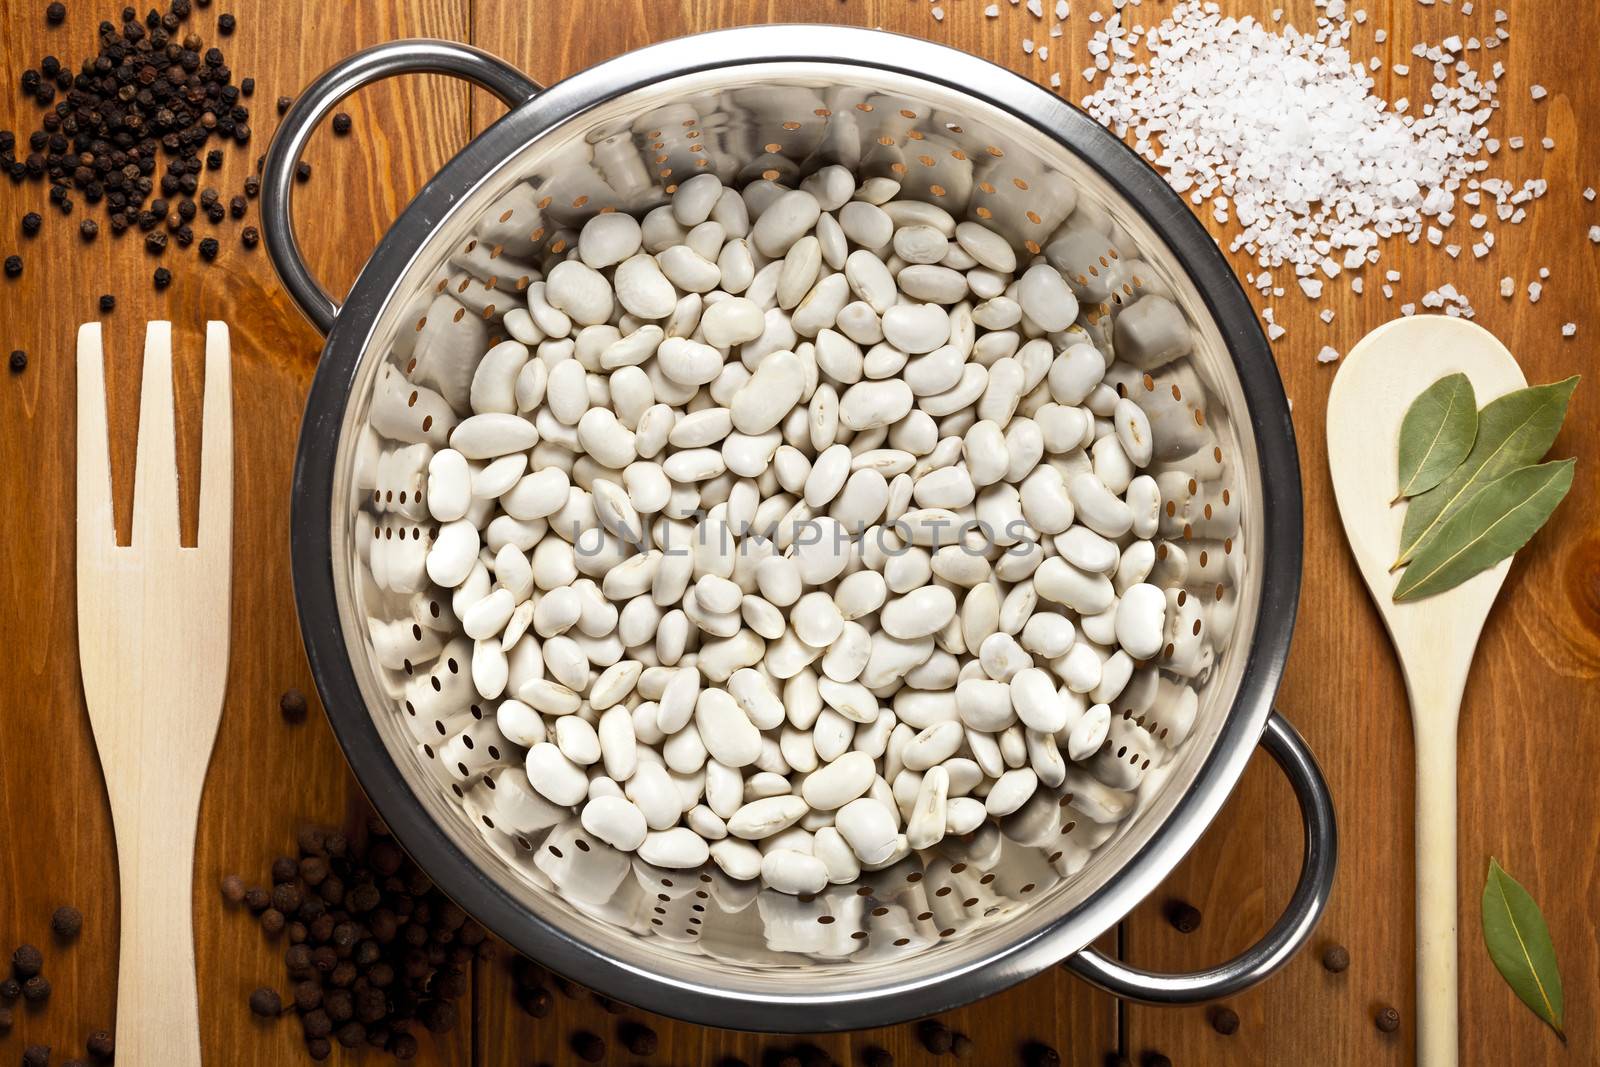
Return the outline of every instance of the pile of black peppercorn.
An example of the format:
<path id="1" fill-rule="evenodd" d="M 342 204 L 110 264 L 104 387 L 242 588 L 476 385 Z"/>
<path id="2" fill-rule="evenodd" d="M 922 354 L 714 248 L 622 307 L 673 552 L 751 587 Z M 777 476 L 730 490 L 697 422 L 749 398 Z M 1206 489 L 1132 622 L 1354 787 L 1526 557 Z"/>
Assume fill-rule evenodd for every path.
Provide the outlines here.
<path id="1" fill-rule="evenodd" d="M 75 199 L 106 205 L 107 223 L 115 236 L 137 228 L 149 253 L 163 255 L 171 240 L 184 248 L 194 242 L 192 197 L 199 191 L 201 168 L 219 169 L 223 158 L 217 143 L 244 145 L 251 140 L 250 110 L 242 100 L 254 91 L 253 78 L 236 84 L 222 52 L 183 27 L 193 14 L 194 0 L 169 0 L 165 14 L 152 8 L 141 19 L 134 7 L 122 8 L 120 26 L 108 21 L 99 23 L 97 54 L 84 60 L 76 71 L 53 55 L 21 74 L 20 88 L 44 110 L 39 127 L 22 144 L 11 130 L 0 130 L 0 169 L 18 183 L 31 179 L 49 182 L 49 201 L 65 215 L 73 211 Z M 79 223 L 81 238 L 94 241 L 102 227 L 90 218 Z M 42 220 L 32 211 L 21 222 L 25 237 L 37 234 Z M 217 32 L 226 37 L 236 25 L 231 14 L 217 19 Z M 226 211 L 220 204 L 205 213 L 212 223 L 220 222 Z M 21 274 L 20 257 L 8 259 L 8 276 Z M 242 199 L 234 207 L 234 218 L 244 215 Z M 202 251 L 216 246 L 202 241 Z"/>
<path id="2" fill-rule="evenodd" d="M 255 913 L 267 937 L 288 939 L 284 957 L 291 988 L 287 999 L 267 987 L 252 993 L 249 1006 L 256 1015 L 271 1016 L 290 1009 L 298 1013 L 310 1057 L 319 1061 L 331 1054 L 333 1040 L 348 1048 L 365 1045 L 386 1050 L 400 1061 L 416 1057 L 419 1042 L 411 1030 L 414 1023 L 435 1034 L 449 1031 L 457 1022 L 456 1002 L 468 991 L 470 962 L 493 954 L 482 928 L 437 890 L 409 860 L 375 819 L 358 840 L 317 828 L 301 830 L 297 857 L 281 856 L 272 864 L 272 888 L 249 887 L 235 874 L 222 881 L 223 898 Z"/>

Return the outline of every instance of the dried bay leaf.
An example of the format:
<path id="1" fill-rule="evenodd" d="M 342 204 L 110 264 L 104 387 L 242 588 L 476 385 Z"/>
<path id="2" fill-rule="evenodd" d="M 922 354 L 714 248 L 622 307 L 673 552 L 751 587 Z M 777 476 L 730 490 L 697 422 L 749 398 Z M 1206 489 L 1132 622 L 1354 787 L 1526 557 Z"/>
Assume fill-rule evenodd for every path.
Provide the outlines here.
<path id="1" fill-rule="evenodd" d="M 1471 450 L 1477 431 L 1478 418 L 1475 394 L 1471 382 L 1465 374 L 1457 372 L 1441 378 L 1426 389 L 1411 403 L 1401 424 L 1398 451 L 1398 493 L 1396 501 L 1425 492 L 1437 485 L 1460 465 Z"/>
<path id="2" fill-rule="evenodd" d="M 1396 602 L 1415 600 L 1448 590 L 1515 553 L 1536 533 L 1570 489 L 1576 460 L 1570 459 L 1517 469 L 1485 485 L 1466 506 L 1452 513 L 1424 543 L 1404 571 L 1393 595 Z"/>
<path id="3" fill-rule="evenodd" d="M 1486 946 L 1497 969 L 1519 998 L 1554 1030 L 1563 1042 L 1564 996 L 1553 944 L 1542 913 L 1527 891 L 1491 857 L 1482 898 L 1482 921 Z"/>
<path id="4" fill-rule="evenodd" d="M 1476 438 L 1465 460 L 1437 486 L 1413 498 L 1408 505 L 1402 529 L 1401 548 L 1395 568 L 1414 558 L 1426 540 L 1434 536 L 1446 520 L 1466 506 L 1484 486 L 1509 472 L 1536 462 L 1548 451 L 1564 419 L 1570 397 L 1580 378 L 1573 376 L 1563 381 L 1514 391 L 1491 402 L 1478 413 Z"/>

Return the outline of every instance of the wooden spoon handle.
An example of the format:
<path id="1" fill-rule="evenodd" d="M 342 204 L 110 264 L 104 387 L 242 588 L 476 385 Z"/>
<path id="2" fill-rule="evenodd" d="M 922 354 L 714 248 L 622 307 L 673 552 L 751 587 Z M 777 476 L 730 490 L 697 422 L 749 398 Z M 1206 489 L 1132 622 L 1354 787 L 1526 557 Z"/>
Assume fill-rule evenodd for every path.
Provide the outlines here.
<path id="1" fill-rule="evenodd" d="M 159 1064 L 163 1067 L 200 1067 L 201 1057 L 193 930 L 193 875 L 199 795 L 198 791 L 158 813 L 146 807 L 127 819 L 115 817 L 120 881 L 120 953 L 117 989 L 116 1046 L 120 1063 Z"/>
<path id="2" fill-rule="evenodd" d="M 1416 788 L 1417 996 L 1417 1067 L 1455 1067 L 1458 1062 L 1457 831 L 1457 745 L 1455 709 L 1446 714 L 1431 714 L 1431 709 L 1413 707 L 1417 768 Z"/>

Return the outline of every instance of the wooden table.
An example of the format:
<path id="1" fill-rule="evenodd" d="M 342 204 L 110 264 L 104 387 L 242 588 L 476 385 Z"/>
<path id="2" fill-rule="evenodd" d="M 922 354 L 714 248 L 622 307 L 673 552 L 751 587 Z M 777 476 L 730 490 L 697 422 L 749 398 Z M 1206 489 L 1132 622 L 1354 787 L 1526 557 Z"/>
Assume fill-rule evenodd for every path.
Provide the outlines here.
<path id="1" fill-rule="evenodd" d="M 361 810 L 360 794 L 321 715 L 287 726 L 275 706 L 285 687 L 313 690 L 296 629 L 287 560 L 288 483 L 300 408 L 321 342 L 277 287 L 264 253 L 239 247 L 235 222 L 222 227 L 223 255 L 208 270 L 190 253 L 169 253 L 178 281 L 159 294 L 136 236 L 86 244 L 48 208 L 40 185 L 0 183 L 0 247 L 26 254 L 26 276 L 0 284 L 0 341 L 29 353 L 28 370 L 0 381 L 6 610 L 0 621 L 11 667 L 0 710 L 0 945 L 45 944 L 56 993 L 44 1013 L 22 1012 L 0 1051 L 8 1063 L 32 1040 L 78 1056 L 86 1031 L 113 1022 L 117 889 L 110 821 L 78 681 L 72 604 L 72 348 L 76 324 L 96 317 L 99 293 L 119 297 L 106 322 L 119 524 L 128 530 L 137 382 L 145 319 L 172 319 L 179 351 L 180 459 L 192 538 L 202 326 L 211 317 L 233 325 L 237 424 L 234 632 L 229 698 L 203 808 L 195 895 L 204 1041 L 211 1062 L 251 1066 L 301 1062 L 296 1025 L 261 1025 L 244 1007 L 250 988 L 284 982 L 279 948 L 219 901 L 217 879 L 231 870 L 259 876 L 304 819 L 337 821 Z M 1340 941 L 1351 951 L 1349 972 L 1330 975 L 1308 951 L 1267 984 L 1236 999 L 1239 1033 L 1220 1037 L 1201 1010 L 1158 1010 L 1120 1004 L 1054 971 L 948 1019 L 978 1042 L 977 1064 L 1013 1064 L 1024 1039 L 1048 1040 L 1073 1064 L 1161 1049 L 1176 1063 L 1404 1064 L 1412 1058 L 1411 755 L 1399 674 L 1340 534 L 1323 458 L 1323 406 L 1332 371 L 1312 358 L 1325 342 L 1343 350 L 1430 288 L 1452 280 L 1540 382 L 1592 367 L 1598 250 L 1583 233 L 1600 215 L 1578 192 L 1600 178 L 1600 140 L 1579 141 L 1584 121 L 1600 114 L 1588 45 L 1600 35 L 1600 7 L 1532 0 L 1514 5 L 1498 133 L 1528 136 L 1509 173 L 1550 179 L 1551 193 L 1480 262 L 1452 262 L 1436 250 L 1391 246 L 1382 265 L 1404 275 L 1390 303 L 1370 271 L 1364 296 L 1330 283 L 1331 326 L 1296 294 L 1274 302 L 1288 335 L 1275 346 L 1294 409 L 1306 492 L 1302 610 L 1279 705 L 1306 735 L 1335 790 L 1342 833 L 1339 879 L 1315 946 Z M 1555 453 L 1583 457 L 1572 496 L 1516 566 L 1484 635 L 1461 726 L 1462 1063 L 1591 1063 L 1600 1057 L 1600 945 L 1595 936 L 1600 720 L 1600 497 L 1600 395 L 1591 381 L 1581 388 Z M 991 20 L 976 0 L 945 0 L 943 22 L 920 0 L 641 0 L 628 4 L 493 0 L 219 0 L 198 22 L 232 9 L 241 27 L 224 45 L 236 76 L 254 75 L 254 146 L 230 157 L 218 186 L 236 191 L 275 123 L 274 102 L 358 47 L 415 34 L 470 41 L 513 60 L 545 83 L 647 42 L 721 26 L 788 19 L 882 26 L 983 54 L 1043 83 L 1058 70 L 1069 93 L 1080 94 L 1090 11 L 1111 5 L 1080 0 L 1047 62 L 1022 53 L 1023 36 L 1045 40 L 1045 25 L 1009 3 Z M 1121 953 L 1141 965 L 1179 969 L 1217 961 L 1248 944 L 1275 916 L 1295 880 L 1301 843 L 1289 790 L 1267 759 L 1258 757 L 1200 847 L 1119 929 Z M 320 132 L 309 156 L 319 219 L 303 231 L 315 272 L 340 292 L 409 195 L 501 107 L 457 83 L 422 77 L 365 90 L 347 105 L 357 132 L 345 140 Z M 1495 854 L 1542 902 L 1561 956 L 1572 1046 L 1564 1050 L 1502 984 L 1482 948 L 1477 902 L 1488 857 Z M 424 1047 L 425 1064 L 568 1064 L 574 1028 L 613 1034 L 617 1020 L 588 1000 L 558 998 L 551 1017 L 535 1022 L 514 1007 L 505 960 L 478 966 L 461 1027 Z M 121 4 L 75 0 L 65 26 L 47 29 L 40 1 L 7 4 L 0 44 L 6 83 L 48 51 L 75 61 Z M 1412 40 L 1491 31 L 1493 3 L 1464 18 L 1457 8 L 1375 0 L 1354 50 L 1401 63 Z M 663 1064 L 708 1066 L 727 1053 L 757 1063 L 771 1040 L 656 1020 Z M 843 1063 L 868 1041 L 889 1047 L 899 1064 L 932 1063 L 907 1026 L 817 1041 Z M 63 901 L 84 909 L 86 931 L 72 948 L 50 944 L 48 914 Z M 1520 292 L 1541 265 L 1551 269 L 1539 304 L 1494 295 L 1499 277 L 1512 275 Z M 31 130 L 36 112 L 13 90 L 0 94 L 0 126 Z M 1199 931 L 1179 935 L 1161 913 L 1177 897 L 1204 911 Z M 19 237 L 18 216 L 37 207 L 50 221 L 36 240 Z M 1371 1015 L 1383 1003 L 1400 1009 L 1400 1033 L 1377 1033 Z M 1387 70 L 1376 76 L 1382 93 L 1419 95 L 1420 72 L 1402 88 Z M 1276 0 L 1228 0 L 1228 12 L 1264 15 Z M 1310 0 L 1289 0 L 1287 22 L 1313 23 Z M 1551 89 L 1544 102 L 1529 98 L 1534 79 Z M 1158 18 L 1164 4 L 1129 11 Z"/>

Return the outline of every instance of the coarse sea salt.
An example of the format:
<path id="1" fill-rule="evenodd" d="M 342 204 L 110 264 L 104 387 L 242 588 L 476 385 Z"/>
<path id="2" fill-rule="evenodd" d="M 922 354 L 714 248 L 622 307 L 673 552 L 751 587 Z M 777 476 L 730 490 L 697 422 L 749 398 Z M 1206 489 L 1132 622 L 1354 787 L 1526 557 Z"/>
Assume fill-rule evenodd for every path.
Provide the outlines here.
<path id="1" fill-rule="evenodd" d="M 1094 117 L 1127 139 L 1197 206 L 1223 197 L 1239 230 L 1230 247 L 1251 254 L 1262 267 L 1290 266 L 1308 299 L 1322 297 L 1321 279 L 1378 262 L 1383 239 L 1423 240 L 1457 258 L 1465 245 L 1446 242 L 1459 197 L 1471 191 L 1475 234 L 1472 255 L 1482 259 L 1493 247 L 1492 222 L 1519 222 L 1523 204 L 1544 194 L 1543 186 L 1489 177 L 1485 128 L 1498 106 L 1500 65 L 1486 78 L 1465 57 L 1479 41 L 1450 36 L 1436 46 L 1418 42 L 1410 51 L 1431 66 L 1431 78 L 1419 111 L 1405 98 L 1389 103 L 1376 94 L 1366 63 L 1350 55 L 1351 22 L 1342 0 L 1320 0 L 1315 32 L 1224 16 L 1216 3 L 1182 0 L 1161 23 L 1146 28 L 1125 26 L 1120 15 L 1111 15 L 1094 34 L 1088 48 L 1104 78 L 1081 103 Z M 1471 316 L 1470 304 L 1449 302 L 1450 313 Z M 1395 63 L 1399 75 L 1430 70 Z"/>

